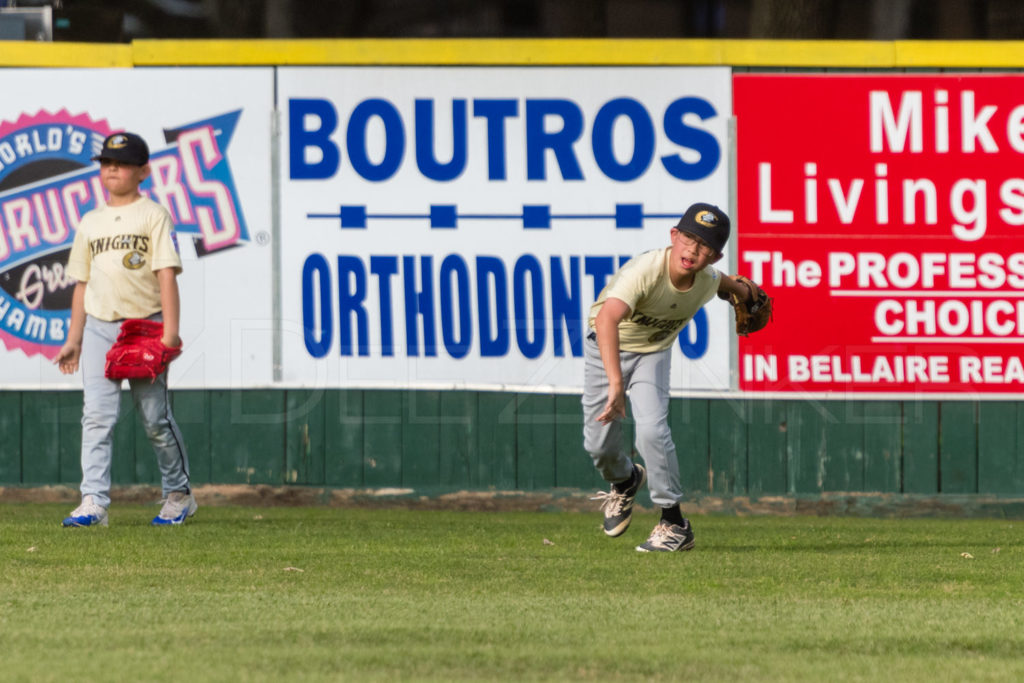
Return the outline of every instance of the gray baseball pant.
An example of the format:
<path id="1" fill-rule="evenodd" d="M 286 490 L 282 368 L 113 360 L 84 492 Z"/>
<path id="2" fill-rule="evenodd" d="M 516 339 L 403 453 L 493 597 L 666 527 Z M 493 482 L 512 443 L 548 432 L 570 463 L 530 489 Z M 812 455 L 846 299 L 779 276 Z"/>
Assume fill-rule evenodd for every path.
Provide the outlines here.
<path id="1" fill-rule="evenodd" d="M 680 482 L 678 461 L 668 422 L 671 347 L 663 351 L 651 353 L 619 352 L 620 361 L 629 403 L 634 420 L 636 449 L 645 463 L 648 475 L 648 486 L 652 502 L 659 507 L 672 507 L 684 498 Z M 608 398 L 608 381 L 595 337 L 590 333 L 585 343 L 584 392 L 582 398 L 584 425 L 584 447 L 590 455 L 597 470 L 605 480 L 612 483 L 626 481 L 632 474 L 632 462 L 625 447 L 621 422 L 617 419 L 603 426 L 596 418 L 603 410 Z"/>
<path id="2" fill-rule="evenodd" d="M 93 495 L 97 504 L 109 508 L 113 449 L 112 435 L 120 413 L 121 381 L 106 378 L 104 370 L 107 352 L 116 340 L 120 330 L 121 322 L 107 322 L 87 315 L 80 361 L 83 376 L 83 402 L 81 463 L 83 474 L 81 493 Z M 129 382 L 135 408 L 142 419 L 149 439 L 154 449 L 161 474 L 163 495 L 176 491 L 189 491 L 189 466 L 183 438 L 171 412 L 165 372 L 154 380 L 134 379 Z M 150 319 L 159 320 L 159 315 Z"/>

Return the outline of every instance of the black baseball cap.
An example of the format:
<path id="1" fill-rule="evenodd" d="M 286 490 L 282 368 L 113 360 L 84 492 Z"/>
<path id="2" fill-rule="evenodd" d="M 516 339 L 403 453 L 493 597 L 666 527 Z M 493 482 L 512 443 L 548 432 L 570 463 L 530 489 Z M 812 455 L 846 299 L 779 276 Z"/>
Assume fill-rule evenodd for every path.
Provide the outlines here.
<path id="1" fill-rule="evenodd" d="M 729 217 L 716 206 L 705 203 L 696 203 L 689 207 L 675 227 L 678 231 L 691 234 L 699 238 L 721 254 L 729 240 L 731 224 Z"/>
<path id="2" fill-rule="evenodd" d="M 111 134 L 104 141 L 100 153 L 92 157 L 92 161 L 110 160 L 132 165 L 142 166 L 149 162 L 149 150 L 145 141 L 138 135 L 127 132 Z"/>

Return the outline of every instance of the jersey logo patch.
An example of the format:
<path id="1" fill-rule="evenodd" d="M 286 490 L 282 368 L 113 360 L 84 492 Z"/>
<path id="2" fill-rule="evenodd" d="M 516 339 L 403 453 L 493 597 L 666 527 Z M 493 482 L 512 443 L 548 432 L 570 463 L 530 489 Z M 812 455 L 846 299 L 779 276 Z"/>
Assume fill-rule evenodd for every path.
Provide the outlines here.
<path id="1" fill-rule="evenodd" d="M 658 343 L 669 337 L 672 333 L 672 331 L 667 330 L 663 330 L 651 335 L 648 339 L 648 343 Z"/>
<path id="2" fill-rule="evenodd" d="M 142 267 L 146 263 L 145 259 L 141 253 L 136 251 L 131 251 L 126 254 L 122 260 L 124 267 L 131 270 L 136 270 Z"/>

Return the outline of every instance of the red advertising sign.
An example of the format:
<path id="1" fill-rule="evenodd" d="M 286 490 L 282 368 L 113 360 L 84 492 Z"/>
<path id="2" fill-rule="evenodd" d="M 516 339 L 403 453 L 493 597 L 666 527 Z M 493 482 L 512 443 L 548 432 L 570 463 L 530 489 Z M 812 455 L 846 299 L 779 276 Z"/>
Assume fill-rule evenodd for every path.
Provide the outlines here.
<path id="1" fill-rule="evenodd" d="M 775 322 L 765 330 L 740 341 L 740 388 L 746 391 L 838 393 L 938 393 L 991 394 L 1024 392 L 1024 152 L 1024 76 L 1008 75 L 735 75 L 734 110 L 737 118 L 738 270 L 761 283 L 776 300 Z"/>

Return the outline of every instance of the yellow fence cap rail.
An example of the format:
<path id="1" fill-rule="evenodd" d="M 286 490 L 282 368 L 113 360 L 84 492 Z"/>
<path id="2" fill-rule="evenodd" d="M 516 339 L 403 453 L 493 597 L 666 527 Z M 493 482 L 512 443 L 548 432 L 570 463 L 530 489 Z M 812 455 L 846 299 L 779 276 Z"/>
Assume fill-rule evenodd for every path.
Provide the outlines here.
<path id="1" fill-rule="evenodd" d="M 183 41 L 141 40 L 133 43 L 137 65 L 221 65 L 225 64 L 274 65 L 563 65 L 654 64 L 673 63 L 718 64 L 720 56 L 710 41 L 611 40 L 601 39 L 351 39 L 311 40 L 223 40 Z"/>
<path id="2" fill-rule="evenodd" d="M 897 41 L 895 45 L 897 60 L 901 66 L 909 68 L 962 68 L 966 69 L 985 68 L 1006 68 L 1019 69 L 1024 68 L 1024 41 Z"/>
<path id="3" fill-rule="evenodd" d="M 25 67 L 238 66 L 307 65 L 570 65 L 623 66 L 716 65 L 752 68 L 793 69 L 1024 69 L 1024 41 L 880 41 L 834 40 L 690 39 L 618 39 L 596 38 L 549 39 L 335 39 L 137 40 L 129 45 L 119 44 L 19 42 L 5 40 L 0 48 L 0 67 Z"/>
<path id="4" fill-rule="evenodd" d="M 772 40 L 720 40 L 723 45 L 723 63 L 732 66 L 786 68 L 897 68 L 895 48 L 892 42 L 879 41 L 825 40 L 776 41 Z"/>
<path id="5" fill-rule="evenodd" d="M 784 67 L 893 67 L 895 60 L 895 43 L 876 41 L 793 41 L 682 39 L 322 39 L 285 40 L 138 40 L 133 43 L 135 63 L 141 66 L 170 65 L 599 65 L 724 65 Z"/>
<path id="6" fill-rule="evenodd" d="M 88 68 L 133 67 L 133 51 L 131 46 L 126 44 L 15 41 L 1 41 L 0 46 L 0 67 L 45 67 L 56 68 L 71 67 Z"/>

